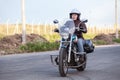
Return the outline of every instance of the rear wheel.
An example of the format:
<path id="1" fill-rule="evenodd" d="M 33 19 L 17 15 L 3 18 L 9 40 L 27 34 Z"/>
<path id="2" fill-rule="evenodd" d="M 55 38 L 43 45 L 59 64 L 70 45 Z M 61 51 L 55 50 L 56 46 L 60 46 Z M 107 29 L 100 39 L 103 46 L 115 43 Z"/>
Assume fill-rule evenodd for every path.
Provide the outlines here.
<path id="1" fill-rule="evenodd" d="M 80 61 L 81 65 L 83 62 L 84 64 L 76 69 L 79 71 L 84 71 L 86 67 L 87 61 L 87 56 L 88 55 L 84 54 L 84 61 Z"/>
<path id="2" fill-rule="evenodd" d="M 62 77 L 66 77 L 68 71 L 67 62 L 67 56 L 68 58 L 67 54 L 67 50 L 65 48 L 61 48 L 60 52 L 59 53 L 59 72 Z"/>

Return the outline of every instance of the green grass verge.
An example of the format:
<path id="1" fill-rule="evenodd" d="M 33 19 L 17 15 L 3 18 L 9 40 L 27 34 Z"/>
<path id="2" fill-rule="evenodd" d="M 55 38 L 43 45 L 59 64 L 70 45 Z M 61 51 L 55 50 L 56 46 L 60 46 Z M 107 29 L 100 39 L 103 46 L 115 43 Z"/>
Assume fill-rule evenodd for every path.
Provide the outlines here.
<path id="1" fill-rule="evenodd" d="M 45 51 L 57 50 L 59 47 L 59 43 L 51 42 L 42 42 L 44 43 L 38 42 L 30 42 L 32 43 L 28 43 L 25 45 L 20 46 L 20 51 L 21 49 L 24 53 L 24 51 L 27 52 L 32 52 Z"/>
<path id="2" fill-rule="evenodd" d="M 113 39 L 113 42 L 120 43 L 120 38 L 118 39 Z"/>
<path id="3" fill-rule="evenodd" d="M 94 41 L 92 42 L 96 45 L 106 45 L 107 43 L 105 41 L 101 40 L 96 40 L 98 41 Z"/>

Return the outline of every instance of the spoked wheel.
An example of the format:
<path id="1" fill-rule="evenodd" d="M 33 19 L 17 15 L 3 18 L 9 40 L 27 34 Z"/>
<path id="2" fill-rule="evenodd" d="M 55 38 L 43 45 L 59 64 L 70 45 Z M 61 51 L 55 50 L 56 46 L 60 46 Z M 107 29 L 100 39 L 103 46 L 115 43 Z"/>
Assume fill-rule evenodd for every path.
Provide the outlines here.
<path id="1" fill-rule="evenodd" d="M 86 67 L 87 60 L 87 56 L 88 55 L 84 54 L 84 61 L 80 61 L 81 65 L 82 63 L 83 65 L 77 68 L 78 71 L 84 71 Z M 83 64 L 83 63 L 84 63 L 85 64 Z"/>
<path id="2" fill-rule="evenodd" d="M 65 48 L 61 48 L 60 52 L 59 53 L 59 72 L 62 77 L 66 77 L 68 70 L 67 63 L 67 59 L 68 55 L 67 57 L 67 52 Z"/>

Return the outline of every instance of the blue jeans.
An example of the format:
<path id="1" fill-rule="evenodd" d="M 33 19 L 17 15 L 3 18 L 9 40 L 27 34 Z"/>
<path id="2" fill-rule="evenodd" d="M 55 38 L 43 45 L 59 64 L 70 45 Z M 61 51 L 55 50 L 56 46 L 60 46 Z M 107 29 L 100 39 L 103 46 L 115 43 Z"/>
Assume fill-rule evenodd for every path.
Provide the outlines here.
<path id="1" fill-rule="evenodd" d="M 78 52 L 80 53 L 84 52 L 84 47 L 82 46 L 86 43 L 85 42 L 82 38 L 79 38 L 77 43 L 78 47 Z"/>

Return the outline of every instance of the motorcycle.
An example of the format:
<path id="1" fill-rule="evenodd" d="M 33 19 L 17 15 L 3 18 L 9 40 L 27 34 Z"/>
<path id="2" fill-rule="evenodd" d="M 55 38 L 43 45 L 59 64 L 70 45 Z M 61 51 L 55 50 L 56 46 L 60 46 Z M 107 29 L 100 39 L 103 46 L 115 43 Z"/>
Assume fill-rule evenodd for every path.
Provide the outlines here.
<path id="1" fill-rule="evenodd" d="M 50 55 L 51 59 L 51 62 L 55 65 L 57 65 L 59 70 L 60 76 L 65 77 L 67 76 L 68 70 L 68 69 L 72 68 L 70 69 L 77 69 L 79 71 L 84 71 L 86 67 L 87 59 L 87 54 L 85 53 L 90 53 L 94 51 L 94 47 L 91 41 L 92 40 L 85 40 L 84 51 L 85 49 L 84 57 L 83 57 L 79 54 L 78 53 L 78 48 L 77 43 L 76 43 L 78 39 L 76 35 L 74 33 L 76 29 L 79 30 L 83 30 L 78 27 L 75 27 L 74 22 L 73 20 L 68 20 L 64 23 L 66 24 L 60 25 L 59 24 L 59 28 L 54 30 L 54 31 L 59 33 L 61 37 L 59 49 L 59 55 Z M 57 20 L 52 21 L 55 23 L 53 24 L 57 24 L 60 22 Z M 82 20 L 80 24 L 79 25 L 82 23 L 86 23 L 88 21 L 86 20 Z"/>

